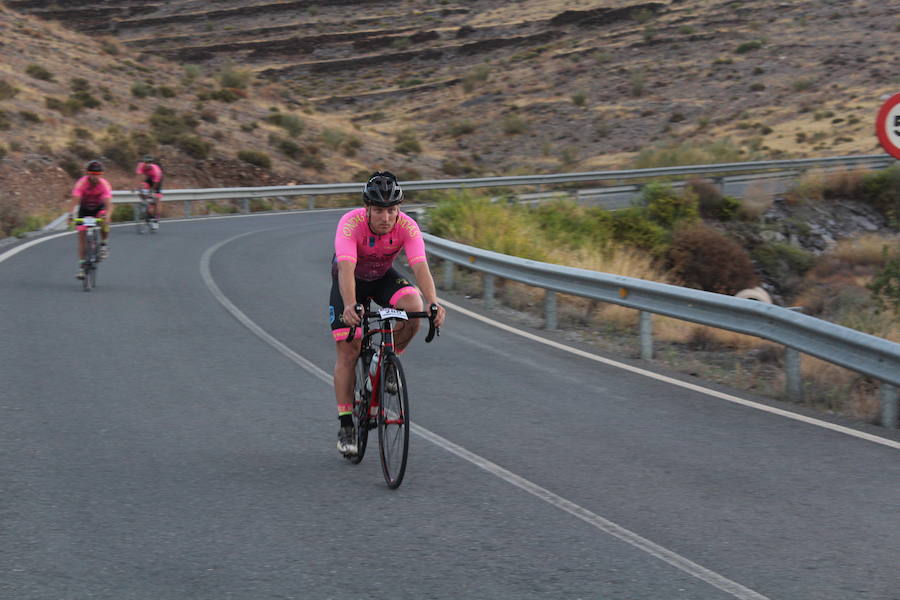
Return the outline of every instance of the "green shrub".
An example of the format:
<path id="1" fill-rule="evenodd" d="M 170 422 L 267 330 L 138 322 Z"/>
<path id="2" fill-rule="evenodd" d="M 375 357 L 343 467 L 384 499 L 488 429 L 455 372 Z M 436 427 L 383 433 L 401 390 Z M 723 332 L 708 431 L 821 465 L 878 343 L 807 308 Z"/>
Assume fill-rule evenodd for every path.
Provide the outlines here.
<path id="1" fill-rule="evenodd" d="M 229 88 L 246 89 L 253 77 L 252 71 L 244 69 L 239 69 L 232 66 L 228 66 L 217 74 L 217 78 L 222 88 Z"/>
<path id="2" fill-rule="evenodd" d="M 116 204 L 113 209 L 112 220 L 114 222 L 128 222 L 134 220 L 134 210 L 131 204 Z"/>
<path id="3" fill-rule="evenodd" d="M 7 154 L 7 149 L 4 145 L 0 144 L 0 159 L 4 159 Z"/>
<path id="4" fill-rule="evenodd" d="M 511 113 L 504 116 L 501 123 L 501 127 L 503 132 L 508 135 L 516 135 L 525 133 L 528 129 L 528 123 L 521 116 Z"/>
<path id="5" fill-rule="evenodd" d="M 101 41 L 101 50 L 109 55 L 116 56 L 120 54 L 120 48 L 115 42 L 111 40 L 106 39 Z"/>
<path id="6" fill-rule="evenodd" d="M 0 79 L 0 100 L 5 100 L 10 99 L 14 97 L 18 94 L 20 90 L 8 83 L 4 79 Z"/>
<path id="7" fill-rule="evenodd" d="M 242 150 L 237 153 L 237 158 L 244 162 L 267 169 L 271 167 L 271 160 L 268 154 L 260 151 L 252 150 Z"/>
<path id="8" fill-rule="evenodd" d="M 581 206 L 572 200 L 562 198 L 557 200 L 542 203 L 531 209 L 531 213 L 544 237 L 554 244 L 574 249 L 586 246 L 603 247 L 613 236 L 614 220 L 611 213 L 601 208 Z"/>
<path id="9" fill-rule="evenodd" d="M 9 119 L 9 115 L 4 111 L 0 110 L 0 130 L 7 130 L 11 128 L 12 124 L 11 120 Z"/>
<path id="10" fill-rule="evenodd" d="M 183 79 L 184 83 L 188 85 L 192 83 L 201 76 L 202 72 L 200 67 L 197 65 L 184 65 L 184 77 Z"/>
<path id="11" fill-rule="evenodd" d="M 240 100 L 242 96 L 232 88 L 225 88 L 223 89 L 214 91 L 209 93 L 209 98 L 211 99 L 218 100 L 223 102 L 230 103 Z"/>
<path id="12" fill-rule="evenodd" d="M 27 66 L 25 70 L 26 74 L 37 79 L 48 81 L 54 81 L 54 74 L 41 65 L 32 63 Z"/>
<path id="13" fill-rule="evenodd" d="M 742 43 L 735 49 L 735 53 L 741 54 L 753 51 L 761 48 L 764 44 L 763 40 L 756 39 Z"/>
<path id="14" fill-rule="evenodd" d="M 87 160 L 96 157 L 97 155 L 96 149 L 77 140 L 71 140 L 66 147 L 67 151 L 82 160 Z"/>
<path id="15" fill-rule="evenodd" d="M 730 139 L 726 138 L 715 142 L 703 144 L 688 142 L 677 144 L 662 144 L 641 151 L 634 162 L 635 168 L 648 168 L 734 162 L 746 160 L 743 156 L 740 147 L 732 143 Z"/>
<path id="16" fill-rule="evenodd" d="M 450 124 L 447 131 L 450 136 L 457 137 L 474 133 L 477 129 L 476 124 L 471 121 L 466 120 L 462 121 L 458 121 Z"/>
<path id="17" fill-rule="evenodd" d="M 326 147 L 336 150 L 341 146 L 345 138 L 345 134 L 341 131 L 337 129 L 325 128 L 320 135 L 320 140 L 324 143 Z"/>
<path id="18" fill-rule="evenodd" d="M 189 114 L 185 114 L 179 115 L 174 109 L 162 106 L 158 106 L 150 117 L 149 122 L 153 130 L 155 137 L 159 143 L 168 144 L 173 144 L 179 136 L 190 133 L 194 130 L 199 123 L 196 118 Z"/>
<path id="19" fill-rule="evenodd" d="M 101 140 L 100 145 L 102 154 L 111 162 L 129 171 L 134 168 L 138 158 L 140 149 L 135 146 L 134 142 L 123 133 L 119 131 L 109 134 Z"/>
<path id="20" fill-rule="evenodd" d="M 863 180 L 863 185 L 865 200 L 886 216 L 894 228 L 900 229 L 900 166 L 892 165 L 891 167 L 866 175 Z"/>
<path id="21" fill-rule="evenodd" d="M 171 98 L 177 96 L 176 91 L 172 87 L 168 86 L 158 86 L 157 90 L 160 96 L 164 98 Z"/>
<path id="22" fill-rule="evenodd" d="M 580 107 L 585 106 L 587 99 L 586 93 L 582 92 L 576 92 L 572 97 L 572 101 L 574 105 Z"/>
<path id="23" fill-rule="evenodd" d="M 538 231 L 524 209 L 493 203 L 487 197 L 477 197 L 466 191 L 461 191 L 439 202 L 435 208 L 429 211 L 429 230 L 436 235 L 478 247 L 515 256 L 536 260 L 543 260 L 547 257 L 535 242 Z"/>
<path id="24" fill-rule="evenodd" d="M 206 159 L 212 147 L 211 143 L 203 140 L 195 135 L 181 135 L 176 140 L 175 145 L 189 156 L 196 159 Z"/>
<path id="25" fill-rule="evenodd" d="M 485 63 L 474 68 L 463 77 L 463 83 L 464 91 L 468 93 L 473 91 L 479 84 L 487 81 L 490 74 L 490 66 Z"/>
<path id="26" fill-rule="evenodd" d="M 31 111 L 20 111 L 19 114 L 25 121 L 32 123 L 38 123 L 42 122 L 41 117 L 35 113 Z"/>
<path id="27" fill-rule="evenodd" d="M 250 212 L 272 211 L 274 208 L 272 201 L 266 198 L 251 198 L 249 204 L 249 208 Z"/>
<path id="28" fill-rule="evenodd" d="M 698 223 L 677 230 L 673 236 L 671 246 L 667 254 L 670 269 L 674 275 L 680 279 L 685 286 L 725 294 L 733 294 L 742 289 L 755 286 L 759 283 L 750 256 L 739 244 L 713 229 L 702 224 Z"/>
<path id="29" fill-rule="evenodd" d="M 131 92 L 134 97 L 141 98 L 156 96 L 157 90 L 151 85 L 144 82 L 136 82 L 131 87 Z"/>
<path id="30" fill-rule="evenodd" d="M 355 156 L 357 152 L 362 146 L 362 141 L 356 136 L 352 135 L 346 138 L 342 146 L 345 156 L 350 157 Z"/>
<path id="31" fill-rule="evenodd" d="M 49 97 L 45 97 L 45 104 L 48 109 L 59 111 L 62 114 L 68 116 L 72 116 L 78 113 L 83 107 L 82 103 L 76 99 L 69 97 L 66 101 L 62 101 L 56 98 Z"/>
<path id="32" fill-rule="evenodd" d="M 783 285 L 790 286 L 806 273 L 815 263 L 815 258 L 812 253 L 787 243 L 777 242 L 758 246 L 751 251 L 752 257 L 771 278 Z"/>
<path id="33" fill-rule="evenodd" d="M 628 209 L 612 212 L 613 222 L 613 236 L 616 241 L 629 246 L 650 251 L 656 253 L 661 251 L 667 243 L 669 235 L 667 231 L 658 224 L 647 219 L 643 209 L 637 207 L 633 207 Z"/>
<path id="34" fill-rule="evenodd" d="M 101 106 L 102 102 L 86 91 L 78 91 L 71 94 L 69 99 L 77 102 L 82 106 L 88 108 L 95 108 Z"/>
<path id="35" fill-rule="evenodd" d="M 678 223 L 682 221 L 696 221 L 699 216 L 698 204 L 696 195 L 688 188 L 681 193 L 676 192 L 669 185 L 658 183 L 651 183 L 644 186 L 641 193 L 640 202 L 646 209 L 647 218 L 666 229 L 671 229 Z"/>
<path id="36" fill-rule="evenodd" d="M 273 145 L 282 153 L 292 158 L 296 158 L 301 154 L 302 150 L 300 146 L 293 141 L 276 137 Z"/>
<path id="37" fill-rule="evenodd" d="M 740 200 L 729 196 L 724 196 L 717 185 L 708 180 L 690 180 L 687 187 L 697 198 L 700 215 L 704 218 L 724 221 L 728 221 L 737 217 L 742 205 Z"/>
<path id="38" fill-rule="evenodd" d="M 287 114 L 278 112 L 269 115 L 263 120 L 280 127 L 285 130 L 289 134 L 294 137 L 298 136 L 305 129 L 305 122 L 299 117 L 293 114 Z"/>
<path id="39" fill-rule="evenodd" d="M 900 320 L 900 252 L 895 248 L 891 251 L 886 244 L 882 251 L 885 258 L 885 265 L 875 276 L 867 287 L 872 293 L 879 311 L 892 311 L 896 318 Z"/>
<path id="40" fill-rule="evenodd" d="M 415 132 L 411 129 L 407 129 L 397 134 L 394 150 L 401 154 L 419 154 L 422 150 L 421 145 L 416 136 Z"/>
<path id="41" fill-rule="evenodd" d="M 83 170 L 82 172 L 83 165 L 71 158 L 64 158 L 59 163 L 60 167 L 73 179 L 79 179 L 83 174 Z"/>

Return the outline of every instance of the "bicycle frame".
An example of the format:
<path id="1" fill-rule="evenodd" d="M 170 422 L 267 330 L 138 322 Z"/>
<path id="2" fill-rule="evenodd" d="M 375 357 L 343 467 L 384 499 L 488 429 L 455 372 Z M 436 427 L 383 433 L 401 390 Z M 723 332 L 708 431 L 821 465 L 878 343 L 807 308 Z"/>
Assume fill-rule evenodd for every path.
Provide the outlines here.
<path id="1" fill-rule="evenodd" d="M 85 276 L 83 283 L 85 291 L 89 291 L 91 287 L 96 286 L 96 271 L 99 260 L 100 233 L 103 222 L 103 218 L 91 217 L 80 217 L 73 220 L 79 235 L 83 232 L 85 236 L 84 259 L 84 264 Z"/>
<path id="2" fill-rule="evenodd" d="M 353 416 L 357 440 L 357 454 L 344 456 L 357 465 L 363 458 L 367 444 L 369 429 L 379 428 L 379 450 L 382 468 L 388 487 L 396 489 L 402 481 L 406 466 L 409 438 L 409 405 L 405 378 L 401 364 L 395 352 L 395 321 L 426 317 L 429 321 L 429 330 L 425 342 L 430 342 L 439 332 L 434 323 L 437 312 L 437 305 L 431 305 L 428 312 L 409 312 L 392 308 L 382 308 L 377 311 L 369 311 L 370 303 L 368 299 L 364 306 L 358 303 L 355 308 L 360 318 L 361 336 L 359 354 L 355 366 L 356 381 L 353 387 Z M 352 326 L 345 341 L 351 343 L 355 338 L 357 326 Z M 393 373 L 393 378 L 383 384 L 382 380 L 386 372 Z M 377 363 L 371 365 L 377 347 L 378 353 Z"/>

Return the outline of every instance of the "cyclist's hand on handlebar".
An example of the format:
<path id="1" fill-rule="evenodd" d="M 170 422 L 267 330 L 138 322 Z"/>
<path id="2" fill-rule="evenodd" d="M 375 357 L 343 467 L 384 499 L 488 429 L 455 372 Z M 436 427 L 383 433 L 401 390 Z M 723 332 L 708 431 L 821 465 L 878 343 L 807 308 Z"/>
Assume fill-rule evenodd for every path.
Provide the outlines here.
<path id="1" fill-rule="evenodd" d="M 443 324 L 444 320 L 446 316 L 446 312 L 444 308 L 439 304 L 435 303 L 434 305 L 437 309 L 437 313 L 434 319 L 434 323 L 435 327 L 440 328 Z"/>
<path id="2" fill-rule="evenodd" d="M 346 306 L 342 314 L 342 319 L 344 324 L 353 327 L 358 326 L 361 321 L 360 314 L 361 316 L 361 305 L 357 304 L 357 305 Z"/>

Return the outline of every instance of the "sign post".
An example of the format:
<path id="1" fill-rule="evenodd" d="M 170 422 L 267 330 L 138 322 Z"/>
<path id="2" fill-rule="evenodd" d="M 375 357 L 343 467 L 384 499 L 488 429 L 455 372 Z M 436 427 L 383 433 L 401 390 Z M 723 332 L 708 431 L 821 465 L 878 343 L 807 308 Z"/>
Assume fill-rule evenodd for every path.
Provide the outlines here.
<path id="1" fill-rule="evenodd" d="M 876 122 L 876 132 L 881 145 L 887 153 L 900 160 L 900 93 L 897 93 L 886 100 L 879 111 Z"/>

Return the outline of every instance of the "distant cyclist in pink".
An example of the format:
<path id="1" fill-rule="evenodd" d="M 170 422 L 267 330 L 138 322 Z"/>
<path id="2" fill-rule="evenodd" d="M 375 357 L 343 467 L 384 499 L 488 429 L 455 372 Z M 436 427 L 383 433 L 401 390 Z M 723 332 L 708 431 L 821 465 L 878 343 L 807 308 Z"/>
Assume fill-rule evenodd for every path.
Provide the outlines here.
<path id="1" fill-rule="evenodd" d="M 421 231 L 414 220 L 398 209 L 404 195 L 395 175 L 385 171 L 373 174 L 366 184 L 363 193 L 364 207 L 355 209 L 343 215 L 338 224 L 335 237 L 329 312 L 332 334 L 336 343 L 337 357 L 334 372 L 334 384 L 340 425 L 337 448 L 344 455 L 357 454 L 356 440 L 352 419 L 353 390 L 355 382 L 355 363 L 360 350 L 361 331 L 357 329 L 357 338 L 351 343 L 344 342 L 351 326 L 359 326 L 360 320 L 355 307 L 369 297 L 382 307 L 393 307 L 408 311 L 423 311 L 421 291 L 427 305 L 436 304 L 438 309 L 434 324 L 440 328 L 447 312 L 438 303 L 435 285 L 427 261 Z M 419 321 L 415 319 L 396 323 L 395 346 L 398 353 L 404 350 L 419 329 Z M 403 249 L 420 289 L 415 287 L 391 266 Z"/>
<path id="2" fill-rule="evenodd" d="M 143 184 L 154 193 L 154 201 L 148 207 L 148 214 L 154 218 L 151 225 L 154 229 L 158 229 L 159 217 L 160 212 L 159 208 L 162 197 L 162 192 L 163 172 L 161 168 L 154 160 L 152 156 L 146 156 L 138 163 L 135 173 L 144 177 Z"/>
<path id="3" fill-rule="evenodd" d="M 101 231 L 102 240 L 98 258 L 103 259 L 108 256 L 108 237 L 112 214 L 112 189 L 108 181 L 101 176 L 104 170 L 101 161 L 93 160 L 86 165 L 86 174 L 77 181 L 72 191 L 73 202 L 70 209 L 69 222 L 74 218 L 93 217 L 101 217 L 104 221 Z M 79 260 L 79 268 L 76 277 L 80 279 L 84 279 L 85 231 L 79 231 L 78 236 Z"/>

